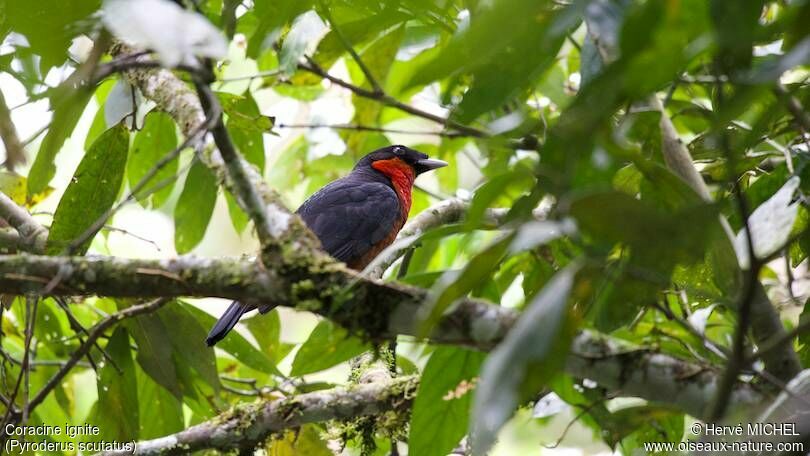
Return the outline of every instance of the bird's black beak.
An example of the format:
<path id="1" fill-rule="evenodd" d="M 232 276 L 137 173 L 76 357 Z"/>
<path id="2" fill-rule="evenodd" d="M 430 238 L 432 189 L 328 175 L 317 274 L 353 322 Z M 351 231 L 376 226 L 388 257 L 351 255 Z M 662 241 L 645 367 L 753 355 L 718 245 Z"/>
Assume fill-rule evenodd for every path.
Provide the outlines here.
<path id="1" fill-rule="evenodd" d="M 441 160 L 429 159 L 422 159 L 417 161 L 414 167 L 417 175 L 431 170 L 447 166 L 449 164 L 446 162 Z"/>

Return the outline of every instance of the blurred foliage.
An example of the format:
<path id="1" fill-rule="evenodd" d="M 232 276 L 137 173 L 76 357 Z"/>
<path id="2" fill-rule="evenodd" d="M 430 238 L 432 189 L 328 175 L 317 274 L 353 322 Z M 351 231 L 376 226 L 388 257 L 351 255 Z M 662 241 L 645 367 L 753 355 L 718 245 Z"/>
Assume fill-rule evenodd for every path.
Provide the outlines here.
<path id="1" fill-rule="evenodd" d="M 358 158 L 377 147 L 400 141 L 452 165 L 419 180 L 411 212 L 417 214 L 445 195 L 467 199 L 471 205 L 465 221 L 423 233 L 405 272 L 396 264 L 386 276 L 430 289 L 425 331 L 461 296 L 469 295 L 526 311 L 515 332 L 490 356 L 447 347 L 434 349 L 422 343 L 400 359 L 401 371 L 423 371 L 407 441 L 416 455 L 445 455 L 473 428 L 486 431 L 477 444 L 485 451 L 515 408 L 535 399 L 540 391 L 554 391 L 606 445 L 632 455 L 645 441 L 683 439 L 684 413 L 648 404 L 609 410 L 605 391 L 564 375 L 561 370 L 573 326 L 591 328 L 700 363 L 722 365 L 724 361 L 704 343 L 728 347 L 742 275 L 731 243 L 718 218 L 723 216 L 737 235 L 746 225 L 734 202 L 733 183 L 738 183 L 751 211 L 762 206 L 764 230 L 789 234 L 769 241 L 780 245 L 761 277 L 776 277 L 776 268 L 805 272 L 810 245 L 808 113 L 788 108 L 810 106 L 810 1 L 653 0 L 528 0 L 270 1 L 197 0 L 189 3 L 232 40 L 230 56 L 216 65 L 216 89 L 235 147 L 294 208 L 306 196 L 349 171 Z M 31 424 L 105 423 L 103 438 L 125 440 L 159 437 L 211 417 L 235 403 L 277 387 L 308 391 L 330 386 L 318 375 L 370 348 L 362 338 L 322 320 L 301 344 L 283 338 L 278 311 L 246 320 L 213 351 L 202 342 L 214 318 L 192 304 L 177 301 L 157 313 L 134 318 L 102 340 L 109 362 L 95 349 L 89 356 L 99 371 L 83 363 L 32 413 Z M 87 149 L 53 215 L 47 253 L 59 254 L 179 144 L 178 127 L 167 114 L 152 111 L 132 130 L 132 122 L 106 124 L 104 110 L 125 102 L 112 88 L 115 75 L 93 87 L 57 83 L 81 67 L 80 36 L 98 37 L 101 2 L 19 1 L 0 1 L 0 70 L 23 86 L 29 100 L 47 99 L 53 114 L 44 136 L 26 147 L 33 160 L 27 176 L 2 175 L 1 190 L 33 208 L 50 193 L 59 152 L 71 136 Z M 213 174 L 185 152 L 150 180 L 137 200 L 144 208 L 173 217 L 175 251 L 195 252 L 212 224 L 219 192 Z M 714 202 L 706 202 L 667 168 L 661 150 L 660 114 L 646 102 L 657 93 L 708 186 Z M 79 344 L 65 311 L 49 298 L 39 303 L 36 361 L 65 360 Z M 25 304 L 18 298 L 2 316 L 1 393 L 12 391 L 23 355 Z M 308 426 L 267 441 L 268 455 L 327 454 L 323 426 Z M 368 93 L 376 88 L 346 48 L 352 46 L 383 92 L 370 98 L 346 91 L 297 66 L 303 57 Z M 336 130 L 338 149 L 324 151 L 318 134 L 337 93 L 350 108 L 341 123 L 371 127 Z M 86 328 L 130 301 L 91 298 L 68 305 L 72 315 Z M 393 99 L 487 133 L 473 136 L 396 108 Z M 777 308 L 802 310 L 809 296 L 786 293 L 781 283 L 765 280 Z M 310 109 L 312 129 L 287 130 L 276 121 L 297 104 Z M 226 193 L 227 210 L 235 231 L 250 238 L 249 219 Z M 44 364 L 31 373 L 31 391 L 39 391 L 56 368 Z M 488 208 L 507 208 L 506 223 L 496 231 L 486 216 Z M 800 182 L 787 203 L 773 196 L 794 176 Z M 88 132 L 77 127 L 82 112 L 99 109 Z M 547 209 L 548 224 L 533 221 L 532 209 Z M 799 339 L 803 365 L 810 368 L 807 339 Z M 105 251 L 88 240 L 75 253 Z M 401 129 L 428 133 L 403 136 Z"/>

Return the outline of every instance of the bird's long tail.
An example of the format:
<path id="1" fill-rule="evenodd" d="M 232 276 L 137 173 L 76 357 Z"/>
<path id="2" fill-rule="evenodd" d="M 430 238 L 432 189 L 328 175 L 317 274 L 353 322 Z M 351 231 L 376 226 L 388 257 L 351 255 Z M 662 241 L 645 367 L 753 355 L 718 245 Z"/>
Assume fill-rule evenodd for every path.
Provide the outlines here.
<path id="1" fill-rule="evenodd" d="M 238 301 L 234 301 L 216 323 L 210 331 L 206 339 L 207 346 L 212 346 L 224 338 L 229 333 L 244 314 L 256 308 L 255 305 L 243 303 Z"/>

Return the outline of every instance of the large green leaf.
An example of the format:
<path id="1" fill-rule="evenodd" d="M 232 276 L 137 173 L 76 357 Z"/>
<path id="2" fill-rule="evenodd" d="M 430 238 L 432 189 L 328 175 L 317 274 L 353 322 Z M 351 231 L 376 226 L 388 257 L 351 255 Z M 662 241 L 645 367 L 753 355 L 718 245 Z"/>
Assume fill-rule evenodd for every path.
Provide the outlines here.
<path id="1" fill-rule="evenodd" d="M 480 352 L 451 347 L 439 347 L 432 354 L 423 372 L 412 410 L 408 443 L 409 453 L 427 456 L 445 456 L 456 446 L 467 431 L 473 392 L 477 379 L 479 369 L 486 356 Z"/>
<path id="2" fill-rule="evenodd" d="M 215 177 L 207 167 L 196 158 L 187 175 L 183 190 L 179 198 L 174 211 L 175 232 L 174 239 L 175 247 L 178 253 L 187 253 L 195 247 L 202 241 L 214 210 L 217 196 L 217 187 Z"/>
<path id="3" fill-rule="evenodd" d="M 100 425 L 101 433 L 98 439 L 106 441 L 131 441 L 139 438 L 139 399 L 135 367 L 130 352 L 129 335 L 125 327 L 119 326 L 111 337 L 105 349 L 113 362 L 105 363 L 98 373 L 99 378 L 97 382 L 98 392 L 98 404 L 94 421 Z"/>
<path id="4" fill-rule="evenodd" d="M 369 345 L 358 339 L 348 334 L 346 330 L 326 320 L 322 320 L 314 329 L 307 340 L 299 349 L 292 364 L 291 376 L 298 376 L 321 371 L 350 359 L 370 349 Z"/>
<path id="5" fill-rule="evenodd" d="M 277 29 L 308 9 L 311 3 L 309 0 L 293 1 L 256 0 L 253 5 L 253 9 L 250 13 L 257 19 L 258 24 L 251 35 L 248 40 L 247 55 L 255 59 L 262 51 L 272 46 L 273 33 L 278 31 Z"/>
<path id="6" fill-rule="evenodd" d="M 281 323 L 278 309 L 274 309 L 266 314 L 259 314 L 253 318 L 247 319 L 244 323 L 256 339 L 263 352 L 278 364 L 289 351 L 289 345 L 281 343 Z"/>
<path id="7" fill-rule="evenodd" d="M 454 112 L 453 116 L 462 123 L 467 123 L 476 119 L 482 114 L 503 105 L 532 85 L 553 64 L 568 31 L 573 27 L 567 10 L 561 10 L 555 14 L 547 14 L 542 21 L 522 31 L 517 35 L 493 57 L 491 63 L 475 70 L 473 74 L 473 82 Z M 542 2 L 529 2 L 537 4 Z"/>
<path id="8" fill-rule="evenodd" d="M 167 114 L 160 112 L 153 112 L 147 115 L 143 128 L 135 136 L 127 167 L 127 177 L 130 188 L 134 188 L 156 164 L 168 154 L 172 153 L 177 146 L 177 137 L 175 123 Z M 178 161 L 175 159 L 168 163 L 150 179 L 147 185 L 136 196 L 139 202 L 145 206 L 151 201 L 154 207 L 159 207 L 163 205 L 171 194 L 174 187 L 174 180 L 178 167 Z M 167 185 L 151 195 L 147 195 L 145 190 L 169 180 Z"/>
<path id="9" fill-rule="evenodd" d="M 556 374 L 565 359 L 571 334 L 568 319 L 568 300 L 578 267 L 570 266 L 556 274 L 534 299 L 502 342 L 487 358 L 482 368 L 480 380 L 475 395 L 473 420 L 470 431 L 473 455 L 485 455 L 495 441 L 499 430 L 511 416 L 520 402 L 536 392 L 541 385 Z"/>
<path id="10" fill-rule="evenodd" d="M 13 31 L 25 36 L 32 51 L 42 57 L 40 65 L 43 73 L 47 73 L 51 67 L 59 65 L 68 59 L 68 51 L 72 38 L 87 30 L 90 22 L 81 22 L 98 9 L 101 4 L 101 0 L 85 0 L 78 2 L 66 2 L 59 0 L 44 0 L 31 3 L 12 0 L 4 3 L 6 16 L 5 23 Z"/>
<path id="11" fill-rule="evenodd" d="M 705 246 L 709 239 L 706 233 L 718 228 L 716 207 L 702 203 L 674 212 L 666 212 L 623 193 L 609 191 L 583 196 L 571 204 L 571 214 L 577 219 L 578 225 L 582 231 L 591 235 L 599 241 L 608 244 L 623 243 L 630 246 L 642 265 L 665 274 L 669 272 L 674 264 L 678 262 L 688 263 L 703 259 L 705 254 Z"/>
<path id="12" fill-rule="evenodd" d="M 542 2 L 530 0 L 506 0 L 492 3 L 484 7 L 472 17 L 469 27 L 454 37 L 435 58 L 414 74 L 407 86 L 419 85 L 447 77 L 488 67 L 512 47 L 523 49 L 523 40 L 528 40 L 527 46 L 534 46 L 532 53 L 536 52 L 537 46 L 543 46 L 543 51 L 537 54 L 553 53 L 553 45 L 546 50 L 544 43 L 536 41 L 539 37 L 535 32 L 545 30 L 546 19 L 555 13 L 556 8 L 552 8 L 550 2 Z M 569 14 L 570 24 L 561 23 L 554 29 L 555 35 L 563 32 L 576 21 L 575 15 Z M 513 61 L 517 63 L 519 57 L 530 58 L 525 55 L 515 55 Z"/>
<path id="13" fill-rule="evenodd" d="M 143 439 L 150 439 L 164 436 L 184 429 L 184 422 L 182 402 L 166 389 L 156 382 L 139 366 L 137 370 L 140 428 L 139 436 Z"/>
<path id="14" fill-rule="evenodd" d="M 426 304 L 426 315 L 421 322 L 420 333 L 426 336 L 435 327 L 444 313 L 453 302 L 484 282 L 498 266 L 515 236 L 514 232 L 494 242 L 481 252 L 473 257 L 461 271 L 448 271 L 438 282 L 434 287 L 432 298 Z"/>
<path id="15" fill-rule="evenodd" d="M 248 162 L 256 166 L 260 171 L 264 172 L 265 160 L 263 133 L 269 133 L 273 123 L 273 119 L 261 114 L 259 108 L 251 94 L 247 92 L 245 96 L 234 100 L 229 106 L 226 125 L 236 147 Z"/>
<path id="16" fill-rule="evenodd" d="M 67 90 L 71 91 L 60 94 L 56 94 L 51 97 L 51 106 L 53 110 L 53 118 L 28 175 L 27 193 L 29 198 L 45 190 L 56 173 L 55 158 L 65 141 L 72 133 L 92 95 L 91 91 L 86 88 L 80 88 L 75 90 L 68 88 L 61 88 L 57 91 Z"/>
<path id="17" fill-rule="evenodd" d="M 157 314 L 145 314 L 129 320 L 126 324 L 138 348 L 136 360 L 145 373 L 179 400 L 183 394 L 171 349 L 172 345 L 169 334 L 170 330 Z"/>
<path id="18" fill-rule="evenodd" d="M 215 393 L 220 386 L 214 353 L 209 347 L 202 343 L 207 335 L 208 328 L 203 326 L 195 317 L 191 306 L 178 301 L 159 309 L 157 314 L 167 328 L 171 328 L 169 335 L 173 356 L 179 373 L 183 367 L 191 368 L 195 373 L 194 377 L 199 376 Z M 187 381 L 186 390 L 190 390 L 192 386 Z M 192 341 L 200 341 L 200 343 L 188 343 Z"/>
<path id="19" fill-rule="evenodd" d="M 379 84 L 385 86 L 387 76 L 404 36 L 404 27 L 399 26 L 373 43 L 361 54 L 361 58 Z M 383 106 L 377 101 L 352 94 L 352 100 L 355 110 L 353 123 L 360 125 L 376 125 Z M 346 142 L 348 150 L 358 153 L 373 150 L 371 142 L 373 135 L 363 131 L 351 131 L 346 136 Z M 366 89 L 371 90 L 372 86 L 357 66 L 351 64 L 353 79 L 364 81 L 360 85 Z"/>
<path id="20" fill-rule="evenodd" d="M 47 251 L 50 255 L 61 253 L 76 238 L 81 235 L 111 208 L 120 190 L 125 168 L 129 143 L 129 134 L 125 127 L 120 125 L 107 131 L 98 138 L 82 159 L 56 210 L 48 238 Z M 83 254 L 90 245 L 90 238 L 81 245 L 76 247 L 75 253 Z"/>
<path id="21" fill-rule="evenodd" d="M 721 0 L 712 0 L 710 10 L 718 44 L 718 63 L 727 71 L 739 71 L 750 65 L 752 59 L 754 42 L 765 0 L 743 0 L 730 2 Z"/>

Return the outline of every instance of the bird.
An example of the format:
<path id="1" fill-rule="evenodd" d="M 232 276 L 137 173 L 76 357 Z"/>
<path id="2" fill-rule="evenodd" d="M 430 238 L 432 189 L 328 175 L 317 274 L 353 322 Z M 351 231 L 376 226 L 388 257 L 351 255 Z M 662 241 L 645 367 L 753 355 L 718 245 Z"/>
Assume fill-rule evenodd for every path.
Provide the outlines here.
<path id="1" fill-rule="evenodd" d="M 317 236 L 323 249 L 333 257 L 355 270 L 362 270 L 381 252 L 392 243 L 407 220 L 412 201 L 412 189 L 416 177 L 424 173 L 448 165 L 443 161 L 429 158 L 426 154 L 402 145 L 391 145 L 373 151 L 359 160 L 349 174 L 326 185 L 309 197 L 296 211 L 310 230 Z M 270 311 L 274 305 L 259 305 L 234 301 L 214 325 L 206 338 L 207 345 L 212 346 L 223 339 L 245 313 L 258 308 L 261 314 Z"/>

